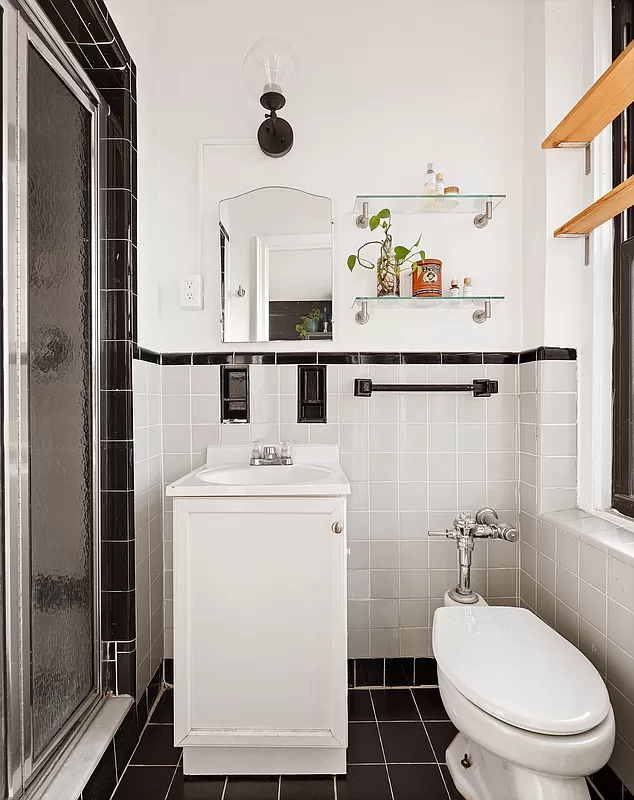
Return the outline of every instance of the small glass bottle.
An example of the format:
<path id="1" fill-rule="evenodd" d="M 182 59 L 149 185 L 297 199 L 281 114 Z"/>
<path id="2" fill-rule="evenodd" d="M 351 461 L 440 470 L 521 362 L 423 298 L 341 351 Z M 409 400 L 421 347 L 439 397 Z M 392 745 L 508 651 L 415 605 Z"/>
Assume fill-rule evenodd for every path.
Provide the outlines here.
<path id="1" fill-rule="evenodd" d="M 465 297 L 473 297 L 473 289 L 471 279 L 469 276 L 465 276 L 463 281 L 462 296 Z"/>
<path id="2" fill-rule="evenodd" d="M 460 289 L 459 284 L 457 278 L 451 278 L 451 285 L 449 291 L 449 297 L 454 298 L 460 298 Z M 460 305 L 459 300 L 454 300 L 449 303 L 450 306 L 455 307 Z"/>
<path id="3" fill-rule="evenodd" d="M 434 187 L 434 195 L 444 195 L 444 191 L 445 187 L 444 182 L 444 176 L 442 172 L 437 172 L 436 179 Z"/>

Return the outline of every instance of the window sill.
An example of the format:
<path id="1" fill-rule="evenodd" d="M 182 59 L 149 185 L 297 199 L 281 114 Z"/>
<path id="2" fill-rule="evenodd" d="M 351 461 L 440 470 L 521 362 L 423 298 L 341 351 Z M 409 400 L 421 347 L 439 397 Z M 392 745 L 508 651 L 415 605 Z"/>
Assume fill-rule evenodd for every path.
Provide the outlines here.
<path id="1" fill-rule="evenodd" d="M 553 526 L 564 526 L 565 532 L 578 537 L 582 541 L 624 563 L 634 566 L 634 520 L 628 518 L 613 511 L 597 511 L 589 512 L 578 509 L 570 509 L 565 511 L 551 512 L 542 515 L 541 519 Z"/>

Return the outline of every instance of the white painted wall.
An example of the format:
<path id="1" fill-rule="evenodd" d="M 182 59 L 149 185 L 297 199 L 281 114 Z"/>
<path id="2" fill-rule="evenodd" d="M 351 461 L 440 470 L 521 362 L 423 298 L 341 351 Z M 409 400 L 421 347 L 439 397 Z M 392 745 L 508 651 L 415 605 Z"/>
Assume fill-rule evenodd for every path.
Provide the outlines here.
<path id="1" fill-rule="evenodd" d="M 254 40 L 274 30 L 295 46 L 301 66 L 289 87 L 285 114 L 295 129 L 295 148 L 285 159 L 271 160 L 254 151 L 233 174 L 237 185 L 287 184 L 332 197 L 335 211 L 336 342 L 319 346 L 330 349 L 476 350 L 517 349 L 522 346 L 522 174 L 524 119 L 524 0 L 450 0 L 400 0 L 388 7 L 376 0 L 343 3 L 325 0 L 316 11 L 292 0 L 279 0 L 274 21 L 269 6 L 250 0 L 221 7 L 198 0 L 154 2 L 151 14 L 144 14 L 144 1 L 111 0 L 110 9 L 136 60 L 139 74 L 140 294 L 140 344 L 173 351 L 221 349 L 218 307 L 219 279 L 201 259 L 198 233 L 199 187 L 198 140 L 254 138 L 263 112 L 242 84 L 241 61 Z M 374 292 L 373 274 L 362 272 L 349 273 L 344 260 L 368 235 L 355 227 L 352 209 L 356 193 L 420 193 L 428 160 L 444 171 L 446 180 L 470 192 L 501 192 L 509 194 L 487 229 L 478 232 L 467 215 L 398 216 L 395 221 L 396 240 L 414 241 L 422 226 L 426 251 L 445 262 L 445 277 L 472 275 L 475 290 L 505 294 L 508 300 L 496 307 L 492 321 L 476 327 L 467 311 L 381 311 L 364 328 L 356 325 L 351 307 L 355 295 Z M 178 281 L 184 274 L 202 271 L 207 286 L 204 311 L 182 311 L 178 304 Z"/>

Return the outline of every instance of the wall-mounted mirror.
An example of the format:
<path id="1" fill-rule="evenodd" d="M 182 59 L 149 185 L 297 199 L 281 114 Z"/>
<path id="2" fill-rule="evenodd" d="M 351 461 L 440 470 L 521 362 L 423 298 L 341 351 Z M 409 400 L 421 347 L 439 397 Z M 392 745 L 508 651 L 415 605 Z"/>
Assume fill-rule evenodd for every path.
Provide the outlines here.
<path id="1" fill-rule="evenodd" d="M 223 342 L 293 341 L 298 343 L 332 339 L 333 258 L 332 253 L 332 204 L 329 198 L 286 187 L 263 187 L 220 202 L 220 244 Z"/>

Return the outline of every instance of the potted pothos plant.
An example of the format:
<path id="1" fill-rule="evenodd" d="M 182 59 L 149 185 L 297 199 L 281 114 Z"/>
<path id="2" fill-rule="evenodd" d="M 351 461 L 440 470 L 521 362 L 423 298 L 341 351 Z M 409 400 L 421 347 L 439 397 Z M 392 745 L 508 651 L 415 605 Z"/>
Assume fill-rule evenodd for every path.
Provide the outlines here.
<path id="1" fill-rule="evenodd" d="M 417 249 L 422 237 L 422 233 L 410 248 L 400 245 L 394 246 L 391 231 L 392 224 L 390 210 L 385 208 L 369 219 L 369 227 L 372 232 L 379 229 L 383 236 L 382 240 L 372 240 L 361 245 L 356 254 L 350 255 L 347 260 L 348 267 L 352 272 L 357 264 L 366 269 L 376 269 L 377 275 L 377 296 L 400 296 L 400 277 L 403 272 L 410 273 L 423 271 L 422 263 L 425 259 L 425 251 Z M 373 260 L 362 254 L 366 247 L 379 246 L 378 256 Z"/>
<path id="2" fill-rule="evenodd" d="M 300 340 L 306 339 L 307 332 L 317 332 L 319 329 L 319 324 L 322 319 L 322 314 L 320 310 L 314 307 L 307 315 L 300 317 L 300 323 L 296 325 L 296 331 L 298 332 Z"/>

